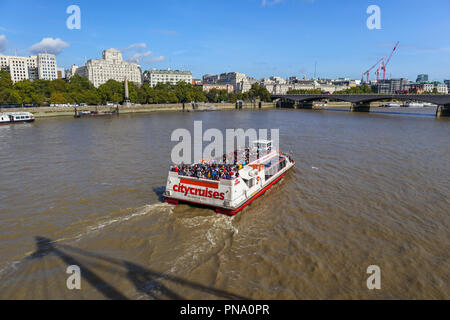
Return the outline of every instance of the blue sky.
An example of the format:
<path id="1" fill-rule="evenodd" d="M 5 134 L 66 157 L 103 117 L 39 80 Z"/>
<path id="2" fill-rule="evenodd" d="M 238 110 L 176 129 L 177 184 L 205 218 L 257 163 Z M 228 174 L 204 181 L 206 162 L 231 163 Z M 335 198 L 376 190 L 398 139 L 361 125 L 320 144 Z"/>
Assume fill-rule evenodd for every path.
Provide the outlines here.
<path id="1" fill-rule="evenodd" d="M 318 77 L 348 77 L 360 79 L 363 72 L 379 59 L 389 54 L 397 40 L 401 42 L 398 51 L 393 57 L 387 73 L 393 77 L 406 77 L 414 81 L 418 73 L 428 73 L 433 80 L 450 79 L 450 0 L 444 0 L 266 0 L 185 0 L 145 1 L 129 0 L 89 1 L 63 0 L 33 1 L 0 0 L 0 50 L 4 54 L 10 54 L 29 55 L 44 48 L 58 52 L 58 65 L 67 68 L 73 64 L 84 65 L 86 59 L 99 58 L 103 49 L 110 48 L 124 49 L 124 58 L 138 59 L 143 69 L 156 68 L 189 69 L 197 78 L 207 73 L 238 71 L 257 78 L 275 75 L 286 77 L 291 75 L 312 77 L 316 60 Z M 66 26 L 67 15 L 66 10 L 69 5 L 78 5 L 81 10 L 81 30 L 69 30 Z M 369 15 L 365 12 L 369 5 L 378 5 L 381 10 L 381 30 L 369 30 L 365 24 Z"/>

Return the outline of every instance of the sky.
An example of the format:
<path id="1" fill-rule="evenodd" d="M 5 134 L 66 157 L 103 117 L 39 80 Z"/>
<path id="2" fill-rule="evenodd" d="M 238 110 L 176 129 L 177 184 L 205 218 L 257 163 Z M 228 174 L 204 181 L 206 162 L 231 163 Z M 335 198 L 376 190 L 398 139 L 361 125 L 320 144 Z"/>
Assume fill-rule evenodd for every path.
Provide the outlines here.
<path id="1" fill-rule="evenodd" d="M 29 56 L 41 52 L 52 52 L 57 54 L 58 67 L 69 68 L 72 64 L 84 65 L 87 59 L 100 59 L 103 49 L 114 48 L 122 50 L 125 59 L 139 62 L 144 71 L 152 68 L 189 70 L 198 78 L 207 73 L 212 74 L 235 71 L 257 78 L 276 76 L 313 77 L 316 63 L 317 76 L 323 78 L 347 77 L 360 80 L 363 73 L 381 58 L 388 56 L 398 40 L 400 44 L 387 67 L 387 77 L 405 77 L 414 81 L 417 75 L 423 73 L 429 74 L 430 80 L 450 79 L 450 0 L 260 0 L 166 0 L 162 1 L 112 0 L 106 1 L 46 0 L 0 0 L 0 54 Z M 81 13 L 81 29 L 68 29 L 66 23 L 70 15 L 66 11 L 70 5 L 78 5 Z M 366 22 L 371 15 L 366 12 L 369 5 L 377 5 L 380 9 L 381 29 L 369 29 Z M 372 70 L 371 79 L 375 78 Z"/>

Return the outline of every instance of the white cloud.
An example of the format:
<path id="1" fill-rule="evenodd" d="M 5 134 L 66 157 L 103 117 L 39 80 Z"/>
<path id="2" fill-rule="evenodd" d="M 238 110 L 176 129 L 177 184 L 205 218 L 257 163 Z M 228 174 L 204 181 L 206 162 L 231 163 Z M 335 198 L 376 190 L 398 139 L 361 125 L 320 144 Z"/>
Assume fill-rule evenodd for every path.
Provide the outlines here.
<path id="1" fill-rule="evenodd" d="M 158 56 L 160 57 L 156 57 L 146 60 L 146 61 L 150 63 L 161 62 L 165 60 L 165 57 L 163 56 Z"/>
<path id="2" fill-rule="evenodd" d="M 137 52 L 135 53 L 126 60 L 130 62 L 134 62 L 138 63 L 140 60 L 149 56 L 153 54 L 152 53 L 151 51 L 146 51 L 148 52 Z"/>
<path id="3" fill-rule="evenodd" d="M 152 57 L 153 53 L 152 51 L 144 51 L 147 47 L 147 43 L 136 43 L 130 45 L 121 51 L 128 52 L 128 57 L 126 60 L 130 62 L 140 63 L 141 60 L 144 60 L 146 62 L 160 62 L 165 60 L 165 57 L 163 56 L 156 57 Z"/>
<path id="4" fill-rule="evenodd" d="M 127 47 L 121 50 L 125 52 L 128 51 L 132 49 L 138 49 L 145 48 L 147 47 L 146 43 L 135 43 L 137 44 L 132 44 Z"/>
<path id="5" fill-rule="evenodd" d="M 64 49 L 69 47 L 70 45 L 59 38 L 54 39 L 52 38 L 44 38 L 40 41 L 42 42 L 37 43 L 32 46 L 31 45 L 30 51 L 35 54 L 40 53 L 51 53 L 57 55 Z"/>
<path id="6" fill-rule="evenodd" d="M 5 35 L 0 35 L 0 52 L 2 52 L 6 51 L 7 45 L 7 40 Z"/>

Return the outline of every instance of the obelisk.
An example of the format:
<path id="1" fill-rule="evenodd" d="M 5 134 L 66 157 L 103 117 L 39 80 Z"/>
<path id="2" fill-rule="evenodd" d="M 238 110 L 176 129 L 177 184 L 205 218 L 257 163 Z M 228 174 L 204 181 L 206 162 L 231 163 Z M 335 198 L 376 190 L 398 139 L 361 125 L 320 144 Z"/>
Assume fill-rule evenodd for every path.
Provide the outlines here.
<path id="1" fill-rule="evenodd" d="M 127 105 L 128 106 L 130 102 L 129 96 L 128 83 L 127 77 L 125 77 L 124 86 L 125 96 L 124 101 L 124 105 Z"/>

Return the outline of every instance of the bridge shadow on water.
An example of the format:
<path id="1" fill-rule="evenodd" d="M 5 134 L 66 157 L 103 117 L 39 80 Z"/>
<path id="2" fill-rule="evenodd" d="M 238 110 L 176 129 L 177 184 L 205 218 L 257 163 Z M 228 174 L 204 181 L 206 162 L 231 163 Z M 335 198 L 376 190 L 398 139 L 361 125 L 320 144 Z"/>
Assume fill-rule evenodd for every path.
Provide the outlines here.
<path id="1" fill-rule="evenodd" d="M 102 267 L 107 271 L 115 275 L 119 275 L 126 278 L 134 287 L 136 291 L 144 294 L 151 299 L 165 299 L 180 300 L 184 299 L 183 297 L 163 284 L 162 281 L 187 288 L 222 299 L 241 300 L 246 300 L 247 298 L 218 289 L 208 287 L 198 283 L 178 277 L 158 272 L 152 270 L 132 262 L 115 258 L 109 257 L 66 245 L 60 244 L 47 238 L 37 236 L 35 238 L 37 250 L 26 258 L 32 260 L 42 260 L 51 255 L 60 258 L 62 262 L 68 266 L 75 265 L 79 267 L 81 271 L 81 277 L 99 292 L 107 299 L 122 300 L 128 299 L 122 292 L 87 266 L 95 264 L 97 269 L 102 268 L 100 265 L 109 264 L 109 267 Z"/>

